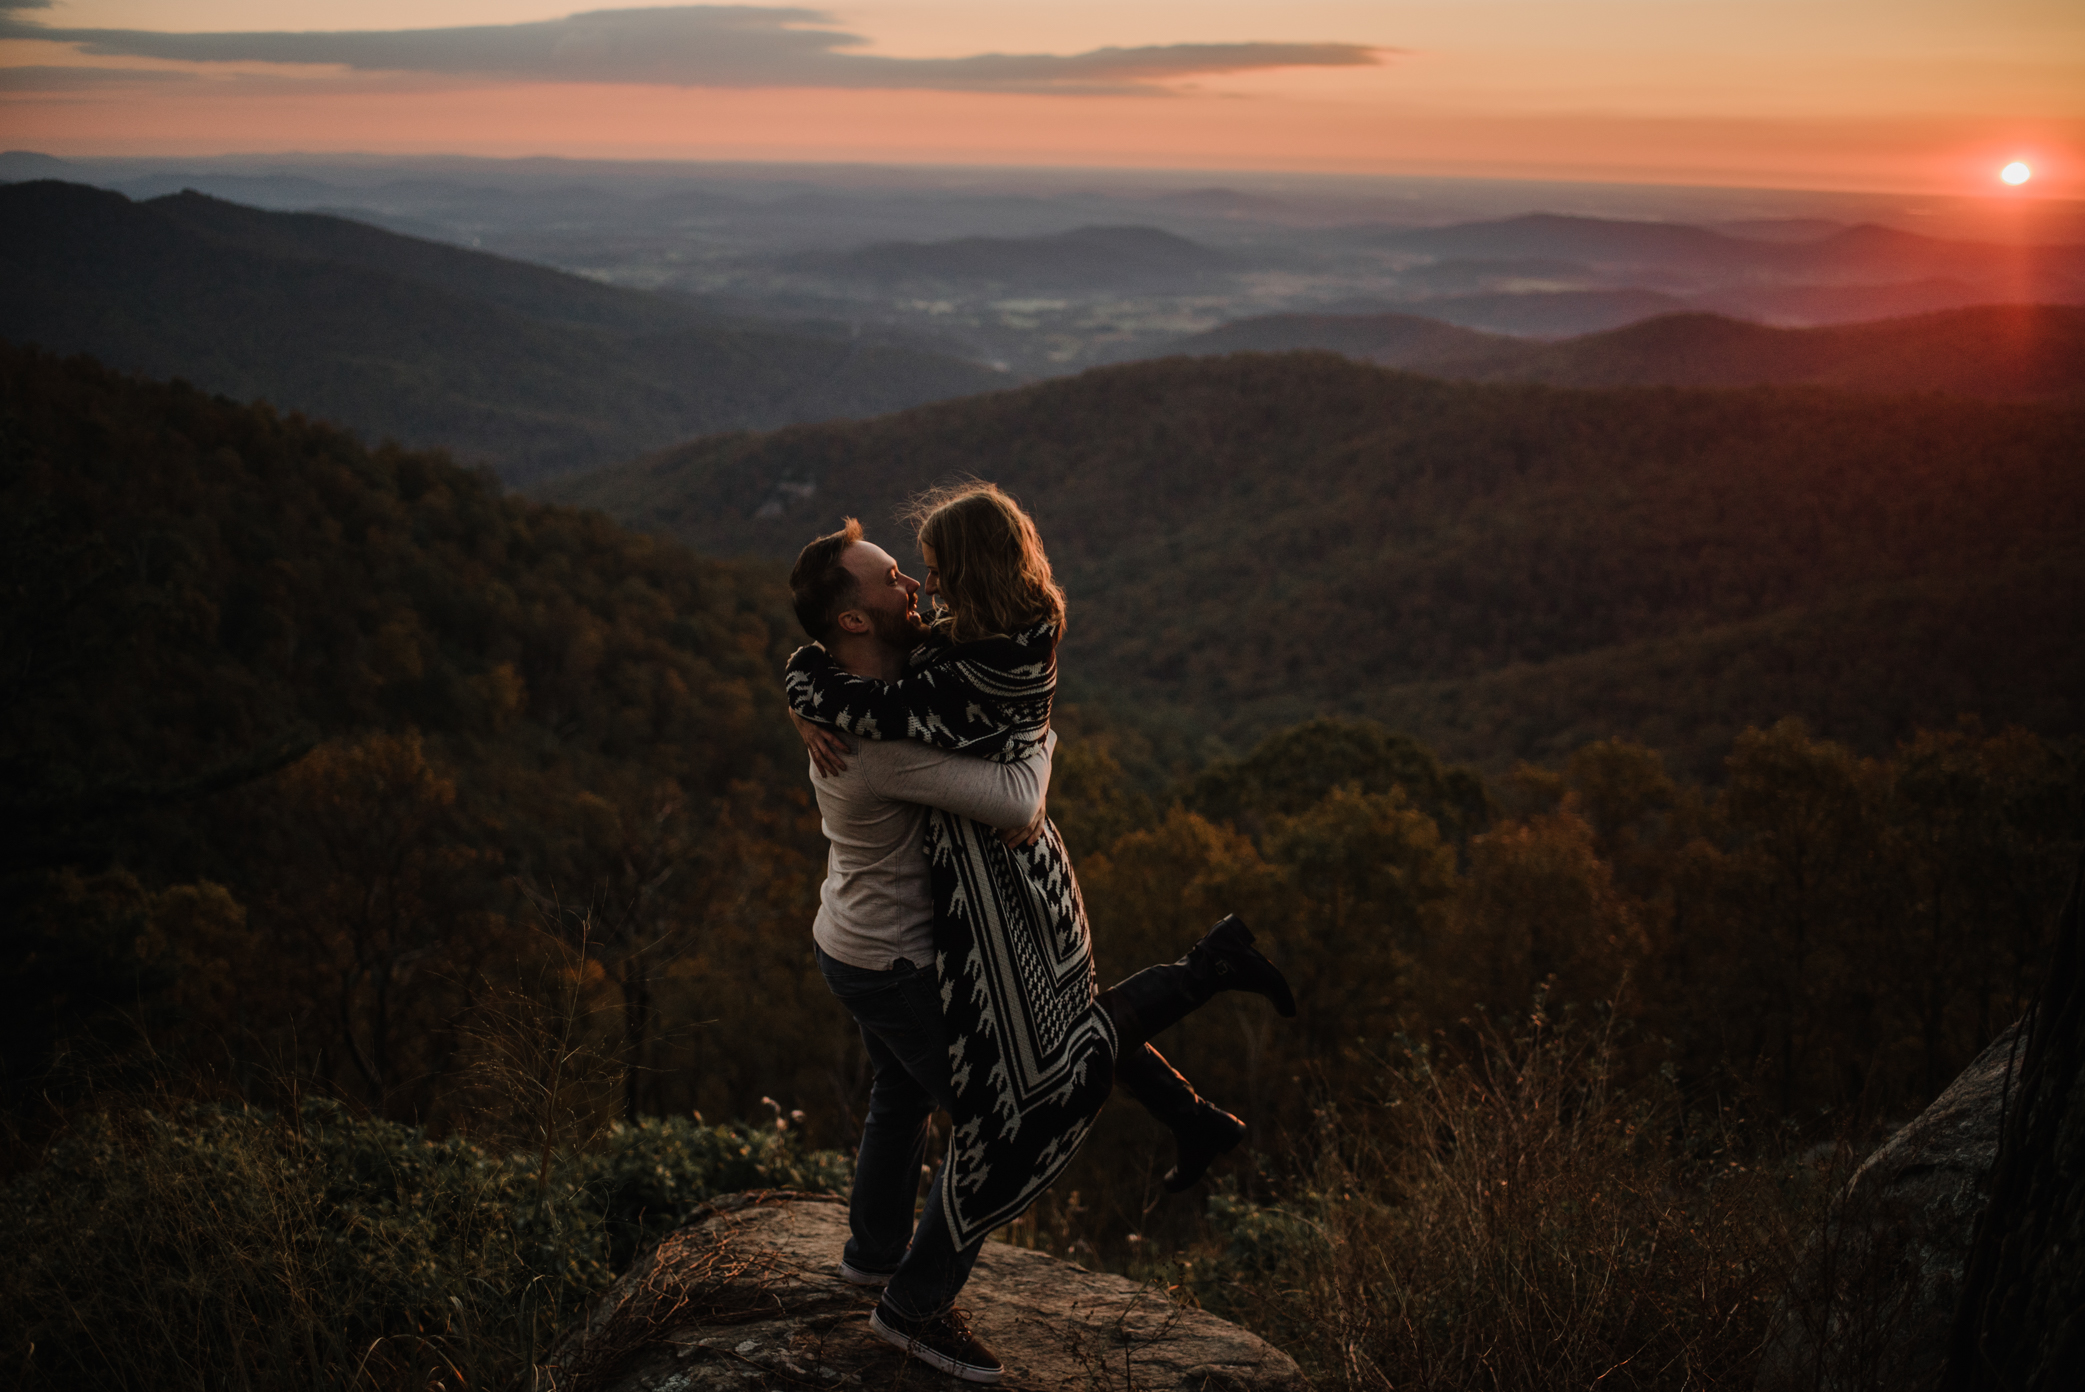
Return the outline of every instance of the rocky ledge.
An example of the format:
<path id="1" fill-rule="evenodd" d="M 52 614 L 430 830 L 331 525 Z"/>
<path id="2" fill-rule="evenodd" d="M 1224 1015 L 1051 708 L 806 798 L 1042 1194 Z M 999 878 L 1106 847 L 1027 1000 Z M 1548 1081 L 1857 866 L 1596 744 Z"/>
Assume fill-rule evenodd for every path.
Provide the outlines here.
<path id="1" fill-rule="evenodd" d="M 563 1340 L 537 1381 L 538 1392 L 700 1392 L 710 1389 L 925 1388 L 968 1386 L 926 1367 L 870 1333 L 867 1323 L 877 1292 L 846 1284 L 838 1275 L 838 1258 L 847 1234 L 846 1209 L 831 1196 L 770 1192 L 730 1196 L 709 1204 L 638 1263 L 591 1308 L 586 1324 Z M 1294 1361 L 1257 1337 L 1214 1316 L 1174 1305 L 1162 1291 L 1025 1249 L 988 1242 L 961 1299 L 976 1332 L 1003 1358 L 1007 1390 L 1130 1389 L 1142 1392 L 1309 1392 Z"/>
<path id="2" fill-rule="evenodd" d="M 1986 1204 L 2006 1105 L 2018 1106 L 2021 1027 L 2016 1023 L 1997 1038 L 1929 1107 L 1868 1157 L 1855 1173 L 1823 1229 L 1809 1241 L 1791 1281 L 1755 1383 L 1756 1392 L 1851 1392 L 1872 1388 L 1921 1392 L 1939 1385 L 1948 1338 L 1977 1221 Z"/>

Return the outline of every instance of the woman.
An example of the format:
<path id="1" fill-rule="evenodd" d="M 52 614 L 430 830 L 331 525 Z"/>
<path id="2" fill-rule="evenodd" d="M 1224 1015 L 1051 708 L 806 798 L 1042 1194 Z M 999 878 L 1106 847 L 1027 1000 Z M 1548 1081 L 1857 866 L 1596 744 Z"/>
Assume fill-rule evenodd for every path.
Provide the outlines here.
<path id="1" fill-rule="evenodd" d="M 1243 1134 L 1235 1119 L 1200 1101 L 1145 1041 L 1224 988 L 1268 994 L 1285 1017 L 1296 1013 L 1286 984 L 1237 919 L 1228 917 L 1177 963 L 1153 967 L 1097 995 L 1086 914 L 1063 843 L 1052 824 L 1030 846 L 1008 847 L 992 828 L 934 810 L 925 839 L 935 896 L 937 967 L 951 1047 L 955 1102 L 942 1208 L 953 1241 L 964 1248 L 1022 1214 L 1073 1158 L 1120 1069 L 1124 1086 L 1175 1129 L 1181 1155 L 1168 1187 L 1183 1188 Z M 1033 523 L 1011 498 L 993 485 L 974 482 L 930 496 L 914 510 L 926 575 L 922 590 L 947 608 L 899 682 L 881 682 L 845 673 L 815 644 L 791 657 L 786 682 L 792 708 L 802 717 L 869 739 L 918 739 L 940 747 L 1009 762 L 1045 738 L 1050 718 L 1065 605 Z"/>

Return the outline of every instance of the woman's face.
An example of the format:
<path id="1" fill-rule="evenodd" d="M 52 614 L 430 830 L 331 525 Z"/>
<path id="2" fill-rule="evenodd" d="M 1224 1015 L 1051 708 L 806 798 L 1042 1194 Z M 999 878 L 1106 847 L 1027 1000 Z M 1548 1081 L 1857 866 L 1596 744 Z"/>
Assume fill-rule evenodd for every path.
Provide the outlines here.
<path id="1" fill-rule="evenodd" d="M 935 553 L 932 547 L 923 543 L 920 547 L 924 571 L 924 580 L 920 591 L 922 595 L 934 598 L 944 604 Z"/>

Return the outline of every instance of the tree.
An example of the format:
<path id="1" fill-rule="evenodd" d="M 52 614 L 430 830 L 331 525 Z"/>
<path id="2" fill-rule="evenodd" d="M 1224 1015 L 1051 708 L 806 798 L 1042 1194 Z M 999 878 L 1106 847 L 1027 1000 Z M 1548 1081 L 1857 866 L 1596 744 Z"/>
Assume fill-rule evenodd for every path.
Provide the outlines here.
<path id="1" fill-rule="evenodd" d="M 1597 854 L 1592 826 L 1568 810 L 1498 827 L 1472 840 L 1466 879 L 1453 904 L 1454 934 L 1428 954 L 1442 980 L 1434 998 L 1445 1015 L 1477 1003 L 1499 1012 L 1518 1012 L 1546 984 L 1553 1001 L 1587 1004 L 1612 1000 L 1626 975 L 1643 963 L 1650 949 L 1635 911 L 1614 885 L 1611 865 Z"/>
<path id="2" fill-rule="evenodd" d="M 1362 1037 L 1381 1038 L 1408 1021 L 1418 994 L 1417 961 L 1444 925 L 1447 907 L 1457 888 L 1454 856 L 1432 819 L 1413 805 L 1400 786 L 1375 794 L 1338 786 L 1305 812 L 1273 819 L 1267 838 L 1266 857 L 1283 871 L 1293 902 L 1289 915 L 1292 945 L 1285 967 L 1299 998 L 1314 1002 L 1298 1019 L 1300 1041 L 1313 1058 L 1332 1060 Z"/>
<path id="3" fill-rule="evenodd" d="M 1791 1115 L 1800 1098 L 1860 1096 L 1878 1039 L 1878 998 L 1867 966 L 1876 960 L 1878 924 L 1892 918 L 1897 891 L 1884 858 L 1878 767 L 1837 744 L 1812 739 L 1801 722 L 1791 719 L 1740 734 L 1726 763 L 1729 778 L 1717 807 L 1733 848 L 1720 862 L 1719 914 L 1689 926 L 1693 933 L 1715 939 L 1690 987 L 1709 997 L 1726 1025 L 1729 1057 L 1768 1065 L 1778 1112 Z"/>
<path id="4" fill-rule="evenodd" d="M 387 1111 L 403 1085 L 439 1073 L 467 1008 L 467 984 L 505 925 L 485 908 L 481 883 L 498 862 L 491 852 L 473 844 L 456 808 L 456 784 L 431 763 L 419 735 L 377 735 L 323 746 L 279 777 L 266 806 L 272 842 L 264 890 L 251 909 L 280 947 L 286 962 L 300 965 L 312 995 L 324 1002 L 334 1054 L 350 1070 L 343 1080 L 337 1062 L 328 1071 L 337 1081 L 356 1080 L 373 1107 Z"/>
<path id="5" fill-rule="evenodd" d="M 1386 794 L 1401 787 L 1408 802 L 1431 819 L 1450 841 L 1459 843 L 1488 824 L 1492 809 L 1481 780 L 1468 769 L 1445 766 L 1415 740 L 1368 721 L 1314 719 L 1266 738 L 1243 760 L 1214 763 L 1194 778 L 1186 797 L 1187 805 L 1215 822 L 1232 822 L 1257 837 L 1266 831 L 1268 818 L 1303 814 L 1340 786 L 1351 786 L 1369 794 Z"/>
<path id="6" fill-rule="evenodd" d="M 662 783 L 618 803 L 593 793 L 582 793 L 569 808 L 577 843 L 567 864 L 576 901 L 567 904 L 551 885 L 537 889 L 539 906 L 569 948 L 599 965 L 619 991 L 622 1018 L 622 1115 L 633 1125 L 644 1111 L 657 1013 L 657 980 L 684 952 L 699 924 L 702 865 L 696 858 L 684 798 L 675 784 Z"/>

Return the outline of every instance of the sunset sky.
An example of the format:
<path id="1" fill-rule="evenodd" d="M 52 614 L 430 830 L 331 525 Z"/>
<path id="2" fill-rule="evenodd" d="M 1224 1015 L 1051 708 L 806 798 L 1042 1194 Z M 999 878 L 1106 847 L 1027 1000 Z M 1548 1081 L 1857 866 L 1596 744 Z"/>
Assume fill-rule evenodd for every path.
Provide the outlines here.
<path id="1" fill-rule="evenodd" d="M 645 6 L 608 10 L 521 0 L 0 0 L 0 144 L 65 156 L 305 151 L 1256 169 L 1612 180 L 2078 198 L 2085 195 L 2085 4 L 2077 0 L 1374 0 L 866 0 L 822 6 Z M 2035 171 L 2017 192 L 1996 177 L 2015 158 Z"/>

